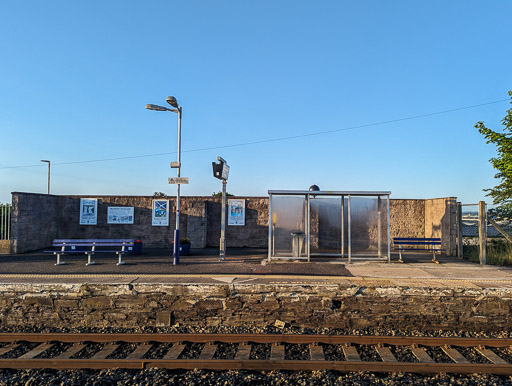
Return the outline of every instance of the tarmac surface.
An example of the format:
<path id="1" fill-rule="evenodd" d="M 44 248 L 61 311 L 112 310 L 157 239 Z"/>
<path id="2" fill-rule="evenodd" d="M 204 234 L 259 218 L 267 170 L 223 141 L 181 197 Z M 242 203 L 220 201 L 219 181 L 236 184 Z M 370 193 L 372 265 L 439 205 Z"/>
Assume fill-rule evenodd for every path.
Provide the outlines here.
<path id="1" fill-rule="evenodd" d="M 369 260 L 354 260 L 349 264 L 347 258 L 333 257 L 312 257 L 311 262 L 301 260 L 293 261 L 287 260 L 267 262 L 267 249 L 228 248 L 225 262 L 219 262 L 218 248 L 192 249 L 190 256 L 181 256 L 179 265 L 172 265 L 172 251 L 167 249 L 152 249 L 146 248 L 141 255 L 129 255 L 125 257 L 126 265 L 117 266 L 117 256 L 113 254 L 98 254 L 94 256 L 95 265 L 86 266 L 87 255 L 65 255 L 60 259 L 67 264 L 56 266 L 56 256 L 40 251 L 15 255 L 0 255 L 0 284 L 33 283 L 67 283 L 71 284 L 90 283 L 109 283 L 126 284 L 133 283 L 198 284 L 243 284 L 333 284 L 342 282 L 346 284 L 377 283 L 381 285 L 407 285 L 425 287 L 501 288 L 512 289 L 512 267 L 483 265 L 452 257 L 438 257 L 439 264 L 432 263 L 432 254 L 415 252 L 404 254 L 404 263 L 399 263 L 396 255 L 392 254 L 392 262 Z"/>

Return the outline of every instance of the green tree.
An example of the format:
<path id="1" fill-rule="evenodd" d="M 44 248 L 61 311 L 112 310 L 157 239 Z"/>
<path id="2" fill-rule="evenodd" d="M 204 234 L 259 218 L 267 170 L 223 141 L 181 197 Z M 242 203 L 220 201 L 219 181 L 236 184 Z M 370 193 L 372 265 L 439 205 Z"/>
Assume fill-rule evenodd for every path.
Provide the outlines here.
<path id="1" fill-rule="evenodd" d="M 497 171 L 494 177 L 501 182 L 491 189 L 484 189 L 487 193 L 486 195 L 492 197 L 494 205 L 498 205 L 495 209 L 491 209 L 489 214 L 494 217 L 501 218 L 512 218 L 512 108 L 510 108 L 501 122 L 504 127 L 501 132 L 494 131 L 486 127 L 483 121 L 477 122 L 475 126 L 484 137 L 487 144 L 492 144 L 496 145 L 497 151 L 497 155 L 489 160 L 492 165 Z M 507 92 L 511 98 L 512 105 L 512 91 Z"/>
<path id="2" fill-rule="evenodd" d="M 218 191 L 220 192 L 213 192 L 212 195 L 214 197 L 222 197 L 222 191 Z M 228 193 L 230 192 L 226 192 L 226 197 L 232 197 L 235 195 Z"/>

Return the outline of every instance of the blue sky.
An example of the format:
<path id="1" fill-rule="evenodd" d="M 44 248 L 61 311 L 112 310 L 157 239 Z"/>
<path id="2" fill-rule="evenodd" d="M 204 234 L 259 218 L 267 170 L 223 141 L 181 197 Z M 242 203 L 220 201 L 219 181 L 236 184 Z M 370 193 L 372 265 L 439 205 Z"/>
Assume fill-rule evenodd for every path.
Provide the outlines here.
<path id="1" fill-rule="evenodd" d="M 182 187 L 182 195 L 208 195 L 221 189 L 221 182 L 212 177 L 211 163 L 220 154 L 232 167 L 227 191 L 237 195 L 266 195 L 269 189 L 307 189 L 313 182 L 325 190 L 390 190 L 393 198 L 428 198 L 454 196 L 469 204 L 485 198 L 482 189 L 495 186 L 494 172 L 488 161 L 496 149 L 486 143 L 473 126 L 480 119 L 496 130 L 510 105 L 507 101 L 453 112 L 371 126 L 366 125 L 503 100 L 512 87 L 510 39 L 510 0 L 480 1 L 288 1 L 83 1 L 44 1 L 9 1 L 0 3 L 0 142 L 0 202 L 10 201 L 11 191 L 46 192 L 46 166 L 40 159 L 52 160 L 52 194 L 107 194 L 150 195 L 159 190 L 174 196 L 176 186 L 168 185 L 167 178 L 176 174 L 168 162 L 176 160 L 177 138 L 177 115 L 145 110 L 145 103 L 164 104 L 166 96 L 175 95 L 183 108 L 182 135 L 182 176 L 190 177 L 190 185 Z M 216 147 L 299 136 L 327 131 L 332 133 L 225 148 Z M 80 162 L 145 155 L 150 156 L 98 162 Z"/>

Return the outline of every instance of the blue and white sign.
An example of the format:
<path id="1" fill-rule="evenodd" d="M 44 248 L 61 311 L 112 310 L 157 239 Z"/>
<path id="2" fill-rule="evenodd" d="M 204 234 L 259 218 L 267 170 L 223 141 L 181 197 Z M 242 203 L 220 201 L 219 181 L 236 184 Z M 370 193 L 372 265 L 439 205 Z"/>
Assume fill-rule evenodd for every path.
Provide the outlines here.
<path id="1" fill-rule="evenodd" d="M 245 200 L 233 199 L 228 199 L 228 225 L 233 226 L 245 226 Z"/>
<path id="2" fill-rule="evenodd" d="M 153 200 L 152 211 L 152 226 L 169 226 L 169 200 Z"/>
<path id="3" fill-rule="evenodd" d="M 97 225 L 97 199 L 81 198 L 80 201 L 80 225 Z"/>
<path id="4" fill-rule="evenodd" d="M 134 207 L 108 207 L 107 224 L 134 224 Z"/>

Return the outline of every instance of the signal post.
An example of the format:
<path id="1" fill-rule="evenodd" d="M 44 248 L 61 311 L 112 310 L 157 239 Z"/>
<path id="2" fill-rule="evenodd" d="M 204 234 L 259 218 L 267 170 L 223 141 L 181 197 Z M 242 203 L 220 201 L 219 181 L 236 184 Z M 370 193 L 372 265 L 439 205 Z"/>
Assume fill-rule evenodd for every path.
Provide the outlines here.
<path id="1" fill-rule="evenodd" d="M 212 161 L 213 173 L 214 177 L 222 180 L 222 198 L 221 221 L 221 233 L 220 240 L 219 261 L 225 261 L 225 242 L 226 202 L 226 190 L 227 180 L 229 176 L 229 172 L 230 168 L 227 163 L 222 157 L 217 156 L 218 163 Z"/>

